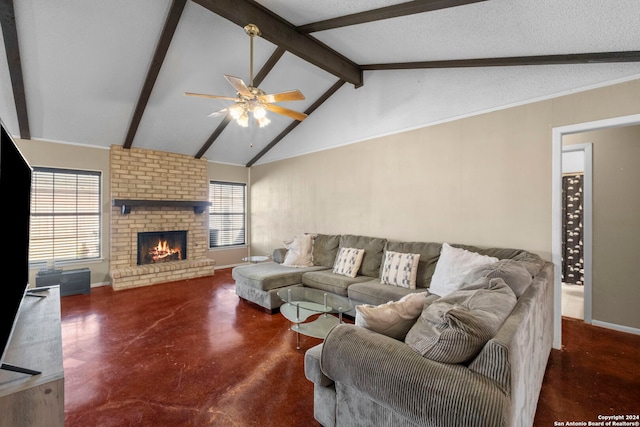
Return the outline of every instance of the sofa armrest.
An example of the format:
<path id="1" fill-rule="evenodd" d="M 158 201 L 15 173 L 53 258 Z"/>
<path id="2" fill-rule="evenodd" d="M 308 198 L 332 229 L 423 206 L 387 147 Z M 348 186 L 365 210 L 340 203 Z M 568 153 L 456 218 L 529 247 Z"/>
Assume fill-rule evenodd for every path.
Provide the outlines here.
<path id="1" fill-rule="evenodd" d="M 327 387 L 334 383 L 333 381 L 322 372 L 320 363 L 323 344 L 319 344 L 305 351 L 304 369 L 306 378 L 315 384 L 320 386 Z"/>
<path id="2" fill-rule="evenodd" d="M 482 427 L 507 425 L 509 414 L 509 399 L 494 382 L 470 370 L 465 365 L 445 364 L 424 358 L 403 342 L 351 324 L 341 324 L 333 328 L 325 340 L 321 354 L 321 367 L 324 374 L 338 384 L 342 384 L 357 390 L 376 402 L 390 409 L 414 423 L 425 426 L 456 427 L 461 425 Z"/>

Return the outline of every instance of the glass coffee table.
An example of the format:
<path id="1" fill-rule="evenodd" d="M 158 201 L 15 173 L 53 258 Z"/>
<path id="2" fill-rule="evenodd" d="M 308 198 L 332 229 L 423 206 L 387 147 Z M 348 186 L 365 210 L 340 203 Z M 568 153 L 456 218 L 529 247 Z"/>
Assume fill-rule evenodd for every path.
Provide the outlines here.
<path id="1" fill-rule="evenodd" d="M 346 297 L 340 296 L 321 290 L 304 287 L 298 287 L 279 290 L 277 294 L 285 303 L 279 308 L 283 316 L 293 323 L 291 330 L 296 331 L 297 349 L 300 349 L 300 334 L 317 338 L 324 339 L 331 328 L 342 322 L 342 314 L 352 309 L 352 302 Z M 307 322 L 313 315 L 317 317 Z M 338 314 L 336 318 L 333 314 Z"/>

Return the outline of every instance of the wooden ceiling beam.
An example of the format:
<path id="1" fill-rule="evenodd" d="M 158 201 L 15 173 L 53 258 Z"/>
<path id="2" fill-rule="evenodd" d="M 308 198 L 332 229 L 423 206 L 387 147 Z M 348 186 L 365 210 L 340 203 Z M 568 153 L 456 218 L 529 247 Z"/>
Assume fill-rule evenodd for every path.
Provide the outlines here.
<path id="1" fill-rule="evenodd" d="M 262 157 L 302 122 L 295 120 L 282 132 L 255 156 L 247 163 L 246 167 L 250 167 Z M 319 98 L 305 111 L 305 114 L 309 115 L 321 105 L 341 87 L 346 83 L 344 80 L 339 80 Z"/>
<path id="2" fill-rule="evenodd" d="M 362 70 L 391 70 L 414 69 L 439 68 L 493 67 L 547 65 L 586 64 L 627 62 L 640 62 L 640 51 L 623 51 L 621 52 L 609 52 L 593 53 L 548 55 L 490 58 L 412 62 L 399 63 L 371 64 L 361 65 Z"/>
<path id="3" fill-rule="evenodd" d="M 388 19 L 420 13 L 433 11 L 475 3 L 487 1 L 488 0 L 414 0 L 394 5 L 329 19 L 308 24 L 297 27 L 299 32 L 309 33 L 348 26 L 361 24 L 375 21 Z"/>
<path id="4" fill-rule="evenodd" d="M 129 125 L 123 146 L 126 149 L 131 148 L 132 144 L 152 91 L 158 76 L 167 52 L 185 6 L 187 0 L 173 0 L 170 10 L 168 14 L 158 43 L 156 47 L 152 61 L 148 71 Z"/>
<path id="5" fill-rule="evenodd" d="M 299 32 L 296 27 L 264 7 L 252 0 L 192 0 L 196 3 L 224 18 L 242 27 L 250 23 L 257 25 L 261 32 L 261 37 L 285 49 L 293 54 L 341 79 L 352 84 L 356 87 L 360 87 L 363 83 L 362 71 L 359 66 L 309 35 Z"/>
<path id="6" fill-rule="evenodd" d="M 267 75 L 273 68 L 278 61 L 284 54 L 286 51 L 284 48 L 278 47 L 272 54 L 263 67 L 259 71 L 254 78 L 254 84 L 257 88 Z M 203 145 L 195 156 L 198 159 L 203 157 L 206 152 L 215 142 L 230 122 L 231 120 L 231 115 L 227 113 L 222 121 Z"/>
<path id="7" fill-rule="evenodd" d="M 25 89 L 20 54 L 13 2 L 12 0 L 0 0 L 0 20 L 7 59 L 7 63 L 11 82 L 19 130 L 21 139 L 31 139 Z"/>

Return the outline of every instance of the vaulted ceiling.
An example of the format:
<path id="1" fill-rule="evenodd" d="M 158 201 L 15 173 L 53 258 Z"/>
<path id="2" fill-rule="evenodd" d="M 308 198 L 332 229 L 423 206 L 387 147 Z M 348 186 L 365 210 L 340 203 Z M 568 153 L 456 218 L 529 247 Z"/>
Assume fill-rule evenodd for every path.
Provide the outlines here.
<path id="1" fill-rule="evenodd" d="M 383 0 L 0 0 L 2 35 L 0 70 L 0 117 L 14 137 L 102 147 L 115 145 L 153 149 L 203 157 L 212 161 L 249 166 L 308 153 L 535 100 L 640 77 L 640 5 L 637 0 L 417 0 L 411 1 Z M 310 115 L 302 122 L 269 112 L 270 126 L 242 128 L 227 116 L 207 117 L 209 113 L 228 107 L 231 101 L 183 96 L 187 91 L 235 97 L 236 92 L 223 75 L 232 75 L 250 82 L 250 41 L 242 27 L 254 22 L 263 34 L 254 40 L 255 85 L 270 94 L 299 88 L 306 99 L 278 104 Z"/>

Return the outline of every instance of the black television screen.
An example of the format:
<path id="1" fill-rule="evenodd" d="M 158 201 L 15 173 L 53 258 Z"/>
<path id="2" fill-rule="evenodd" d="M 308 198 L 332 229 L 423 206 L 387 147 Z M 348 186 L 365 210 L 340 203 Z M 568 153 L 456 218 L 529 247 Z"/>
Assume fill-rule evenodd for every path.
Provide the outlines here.
<path id="1" fill-rule="evenodd" d="M 29 271 L 28 262 L 31 184 L 32 169 L 23 156 L 0 119 L 1 133 L 0 162 L 0 197 L 3 209 L 3 223 L 7 230 L 12 229 L 10 245 L 5 240 L 0 261 L 0 265 L 4 274 L 0 288 L 0 349 L 1 353 L 0 364 L 3 362 L 28 284 L 29 278 Z"/>

